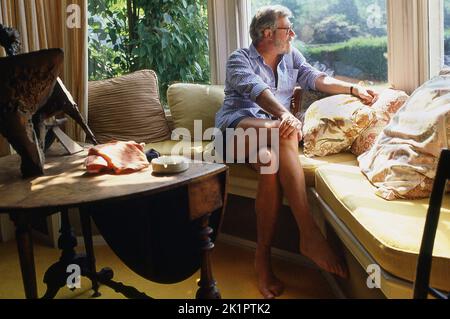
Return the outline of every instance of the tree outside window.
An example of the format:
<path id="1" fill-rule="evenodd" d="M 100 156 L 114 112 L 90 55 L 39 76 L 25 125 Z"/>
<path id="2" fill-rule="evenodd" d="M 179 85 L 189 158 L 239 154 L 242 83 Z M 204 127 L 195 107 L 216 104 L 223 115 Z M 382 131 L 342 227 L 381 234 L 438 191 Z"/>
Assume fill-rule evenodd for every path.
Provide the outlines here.
<path id="1" fill-rule="evenodd" d="M 252 0 L 252 15 L 261 6 L 271 4 L 280 4 L 289 8 L 294 16 L 292 20 L 297 37 L 293 45 L 298 48 L 311 64 L 330 75 L 352 82 L 358 82 L 363 79 L 378 84 L 387 82 L 387 33 L 386 10 L 386 0 L 286 0 L 273 1 L 269 0 Z"/>
<path id="2" fill-rule="evenodd" d="M 141 69 L 152 69 L 157 73 L 160 84 L 161 99 L 165 102 L 166 90 L 169 84 L 177 81 L 203 83 L 209 83 L 210 77 L 208 34 L 207 0 L 89 0 L 89 80 L 96 80 L 114 77 Z"/>

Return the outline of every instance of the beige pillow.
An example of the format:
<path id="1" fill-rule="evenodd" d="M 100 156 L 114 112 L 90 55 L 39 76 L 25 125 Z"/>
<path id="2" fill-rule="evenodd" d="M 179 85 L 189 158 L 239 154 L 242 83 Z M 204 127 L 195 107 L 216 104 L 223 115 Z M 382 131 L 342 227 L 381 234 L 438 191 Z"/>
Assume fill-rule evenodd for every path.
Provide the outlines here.
<path id="1" fill-rule="evenodd" d="M 440 71 L 439 75 L 450 75 L 450 67 L 446 66 L 444 66 L 444 68 Z"/>
<path id="2" fill-rule="evenodd" d="M 371 123 L 356 139 L 352 145 L 351 150 L 352 153 L 358 156 L 367 151 L 371 148 L 375 141 L 375 140 L 389 122 L 393 116 L 404 104 L 408 98 L 408 96 L 405 92 L 391 89 L 386 89 L 380 93 L 378 100 L 371 106 L 371 110 L 375 111 L 376 117 Z"/>
<path id="3" fill-rule="evenodd" d="M 106 80 L 89 82 L 89 88 L 88 95 L 89 99 L 88 114 L 88 123 L 100 143 L 106 143 L 112 140 L 144 142 L 156 142 L 170 139 L 170 132 L 164 112 L 159 99 L 158 81 L 155 72 L 150 70 L 142 70 L 130 74 Z"/>
<path id="4" fill-rule="evenodd" d="M 359 166 L 362 172 L 373 185 L 377 187 L 376 194 L 381 197 L 390 200 L 402 198 L 407 199 L 423 198 L 429 196 L 431 191 L 441 150 L 448 147 L 448 137 L 447 126 L 450 115 L 450 76 L 438 76 L 428 81 L 414 92 L 404 105 L 393 117 L 377 138 L 372 148 L 358 157 Z"/>
<path id="5" fill-rule="evenodd" d="M 348 150 L 361 131 L 365 129 L 375 118 L 375 113 L 368 107 L 363 104 L 358 98 L 348 95 L 336 95 L 314 102 L 306 111 L 303 129 L 304 143 L 304 152 L 307 157 L 318 156 L 324 156 L 337 153 Z"/>
<path id="6" fill-rule="evenodd" d="M 168 103 L 174 124 L 174 128 L 184 128 L 190 131 L 192 140 L 211 140 L 211 138 L 204 138 L 203 134 L 206 129 L 215 127 L 215 115 L 223 103 L 224 99 L 224 86 L 218 85 L 206 85 L 183 83 L 177 83 L 168 87 L 167 96 Z M 194 127 L 194 120 L 201 120 L 202 126 L 201 135 L 199 131 L 195 136 Z"/>

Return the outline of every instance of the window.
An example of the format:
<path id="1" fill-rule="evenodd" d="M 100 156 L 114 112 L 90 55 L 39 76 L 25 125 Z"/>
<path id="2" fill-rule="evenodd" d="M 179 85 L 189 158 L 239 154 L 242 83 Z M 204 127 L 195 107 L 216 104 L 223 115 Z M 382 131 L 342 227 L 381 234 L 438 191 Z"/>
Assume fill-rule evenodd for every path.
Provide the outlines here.
<path id="1" fill-rule="evenodd" d="M 110 78 L 142 69 L 152 69 L 157 73 L 160 84 L 161 100 L 165 103 L 166 91 L 169 84 L 176 81 L 203 83 L 210 83 L 210 74 L 208 38 L 207 0 L 163 0 L 141 1 L 113 0 L 89 0 L 89 79 L 94 80 Z"/>
<path id="2" fill-rule="evenodd" d="M 450 66 L 450 0 L 445 0 L 444 3 L 444 63 L 446 66 Z"/>
<path id="3" fill-rule="evenodd" d="M 262 0 L 251 0 L 252 17 L 259 7 L 273 3 L 284 5 L 290 9 L 294 16 L 292 20 L 297 37 L 294 44 L 305 56 L 310 63 L 319 69 L 337 78 L 352 82 L 358 82 L 362 80 L 377 84 L 388 82 L 386 4 L 386 0 L 331 0 L 327 1 L 307 0 L 282 0 L 278 1 Z"/>

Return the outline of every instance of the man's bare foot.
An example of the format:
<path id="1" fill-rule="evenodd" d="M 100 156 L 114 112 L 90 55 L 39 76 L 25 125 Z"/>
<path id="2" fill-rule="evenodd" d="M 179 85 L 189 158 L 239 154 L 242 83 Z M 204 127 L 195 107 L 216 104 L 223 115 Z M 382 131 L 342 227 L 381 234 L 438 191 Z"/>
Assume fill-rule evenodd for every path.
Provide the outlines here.
<path id="1" fill-rule="evenodd" d="M 336 255 L 332 250 L 325 238 L 323 237 L 318 228 L 314 226 L 314 228 L 309 230 L 306 234 L 304 232 L 301 236 L 300 241 L 300 252 L 305 256 L 306 256 L 316 263 L 316 265 L 328 272 L 333 273 L 341 277 L 346 278 L 348 277 L 348 271 L 346 265 Z"/>
<path id="2" fill-rule="evenodd" d="M 274 274 L 271 267 L 270 254 L 258 252 L 258 248 L 255 257 L 255 266 L 256 272 L 258 279 L 258 288 L 261 293 L 265 299 L 273 299 L 279 296 L 283 293 L 284 289 L 284 285 Z"/>

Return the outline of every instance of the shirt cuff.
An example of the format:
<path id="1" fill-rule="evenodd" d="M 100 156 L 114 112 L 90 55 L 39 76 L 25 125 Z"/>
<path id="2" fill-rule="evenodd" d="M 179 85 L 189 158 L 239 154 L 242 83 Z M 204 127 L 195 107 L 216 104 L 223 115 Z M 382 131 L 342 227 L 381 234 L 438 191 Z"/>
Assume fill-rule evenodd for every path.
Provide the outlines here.
<path id="1" fill-rule="evenodd" d="M 266 89 L 268 89 L 270 88 L 267 84 L 261 83 L 255 85 L 250 93 L 250 97 L 253 102 L 256 102 L 257 97 Z"/>
<path id="2" fill-rule="evenodd" d="M 316 90 L 316 81 L 319 77 L 324 76 L 329 76 L 324 72 L 316 71 L 311 77 L 310 83 L 308 83 L 308 87 L 309 86 L 311 90 Z"/>

